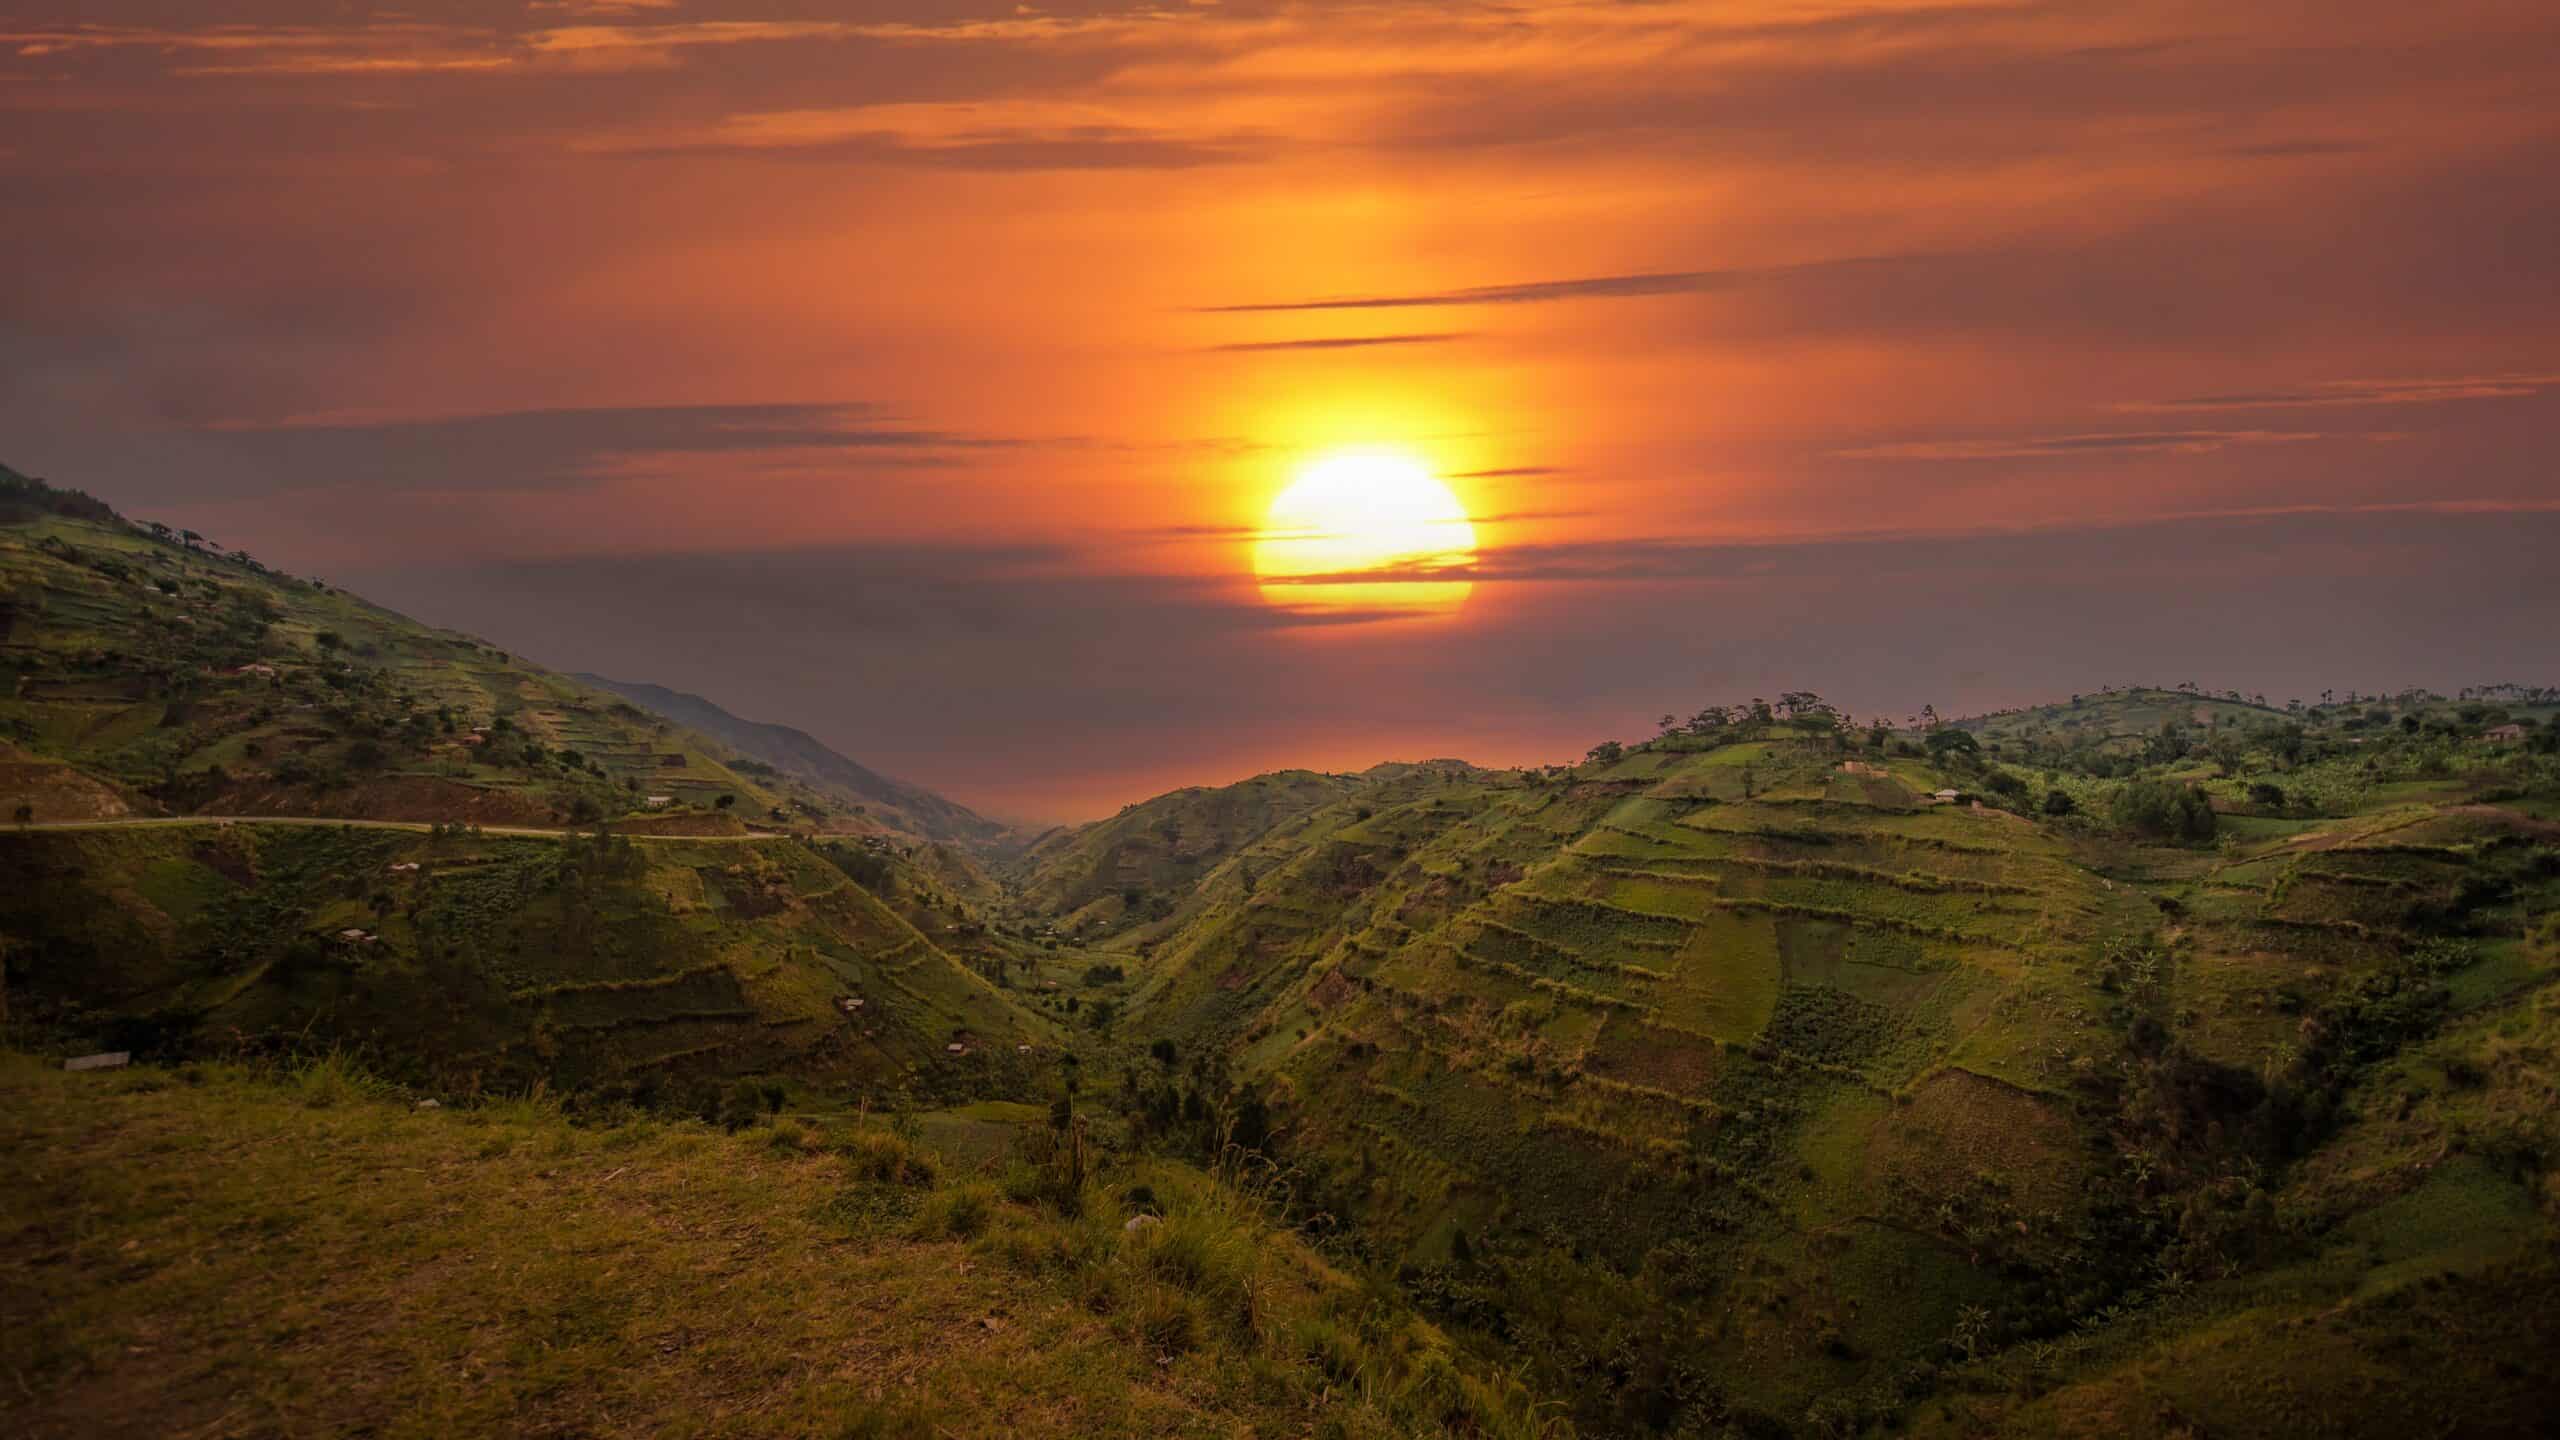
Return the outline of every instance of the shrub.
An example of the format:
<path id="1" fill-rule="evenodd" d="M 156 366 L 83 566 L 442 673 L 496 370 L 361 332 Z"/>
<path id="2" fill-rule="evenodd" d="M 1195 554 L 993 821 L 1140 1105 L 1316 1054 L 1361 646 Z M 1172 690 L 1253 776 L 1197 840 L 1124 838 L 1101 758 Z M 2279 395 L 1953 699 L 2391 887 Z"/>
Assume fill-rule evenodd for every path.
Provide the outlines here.
<path id="1" fill-rule="evenodd" d="M 997 1212 L 1001 1199 L 995 1187 L 985 1182 L 974 1182 L 936 1193 L 917 1221 L 917 1236 L 922 1239 L 948 1238 L 971 1239 L 983 1232 Z"/>
<path id="2" fill-rule="evenodd" d="M 838 1148 L 845 1154 L 849 1173 L 858 1182 L 923 1187 L 933 1185 L 939 1169 L 932 1156 L 910 1139 L 884 1131 L 867 1129 L 857 1130 L 838 1143 Z"/>
<path id="3" fill-rule="evenodd" d="M 2218 822 L 2206 796 L 2196 788 L 2163 779 L 2137 779 L 2119 789 L 2111 805 L 2111 818 L 2118 827 L 2150 836 L 2199 843 L 2212 840 Z"/>
<path id="4" fill-rule="evenodd" d="M 1132 1320 L 1138 1340 L 1150 1350 L 1161 1355 L 1180 1355 L 1198 1348 L 1203 1330 L 1196 1302 L 1179 1291 L 1159 1286 L 1152 1288 L 1136 1310 Z"/>

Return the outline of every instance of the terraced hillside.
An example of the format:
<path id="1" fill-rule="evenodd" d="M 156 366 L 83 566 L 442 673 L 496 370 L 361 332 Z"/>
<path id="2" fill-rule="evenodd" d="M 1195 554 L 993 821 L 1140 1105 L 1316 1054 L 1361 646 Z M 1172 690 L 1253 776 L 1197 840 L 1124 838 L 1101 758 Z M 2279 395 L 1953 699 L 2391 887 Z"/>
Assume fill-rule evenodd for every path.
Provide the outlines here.
<path id="1" fill-rule="evenodd" d="M 1351 1221 L 1359 1243 L 1425 1303 L 1539 1374 L 1594 1429 L 1865 1424 L 1909 1414 L 1945 1370 L 2046 1356 L 2036 1389 L 2069 1381 L 2091 1396 L 2149 1392 L 2141 1342 L 2171 1300 L 2219 1315 L 2271 1283 L 2301 1312 L 2355 1298 L 2349 1237 L 2385 1234 L 2390 1206 L 2481 1205 L 2492 1216 L 2441 1256 L 2483 1294 L 2513 1288 L 2501 1269 L 2549 1236 L 2549 1129 L 2525 1100 L 2548 1085 L 2560 848 L 2530 804 L 2414 803 L 2283 827 L 2211 850 L 2155 844 L 2020 801 L 1934 803 L 1935 791 L 1990 794 L 1994 768 L 1906 743 L 1876 749 L 1774 726 L 1739 744 L 1681 735 L 1556 776 L 1451 777 L 1382 803 L 1324 808 L 1210 875 L 1154 950 L 1135 1021 L 1192 1052 L 1224 1053 L 1262 1085 L 1315 1206 Z M 2533 1163 L 2495 1174 L 2434 1156 L 2380 1179 L 2341 1158 L 2380 1144 L 2361 1095 L 2416 1044 L 2432 1038 L 2506 1056 L 2515 1093 L 2482 1107 Z M 2055 1408 L 1950 1407 L 1984 1425 L 2062 1426 Z M 2487 758 L 2457 789 L 2496 792 L 2507 773 Z M 2485 1379 L 2486 1416 L 2526 1388 Z M 2394 1231 L 2392 1255 L 2435 1253 Z"/>
<path id="2" fill-rule="evenodd" d="M 523 661 L 470 636 L 433 629 L 324 585 L 283 575 L 199 538 L 124 521 L 95 501 L 0 473 L 0 793 L 38 822 L 160 813 L 329 816 L 554 825 L 641 816 L 662 827 L 736 830 L 740 819 L 893 833 L 933 808 L 918 791 L 904 808 L 856 818 L 844 797 L 599 689 Z"/>
<path id="3" fill-rule="evenodd" d="M 0 937 L 6 937 L 11 1014 L 19 1023 L 91 1046 L 173 1056 L 339 1043 L 358 1047 L 384 1072 L 450 1087 L 592 1089 L 697 1104 L 720 1077 L 770 1074 L 840 1092 L 1023 1093 L 1052 1028 L 960 963 L 816 851 L 789 840 L 526 838 L 333 826 L 170 824 L 0 836 Z"/>
<path id="4" fill-rule="evenodd" d="M 1127 936 L 1123 943 L 1135 943 L 1138 928 L 1165 917 L 1169 904 L 1239 848 L 1296 818 L 1359 790 L 1361 778 L 1299 770 L 1265 774 L 1227 787 L 1187 787 L 1131 806 L 1109 819 L 1040 836 L 1010 868 L 1018 882 L 1020 907 L 1068 935 Z"/>

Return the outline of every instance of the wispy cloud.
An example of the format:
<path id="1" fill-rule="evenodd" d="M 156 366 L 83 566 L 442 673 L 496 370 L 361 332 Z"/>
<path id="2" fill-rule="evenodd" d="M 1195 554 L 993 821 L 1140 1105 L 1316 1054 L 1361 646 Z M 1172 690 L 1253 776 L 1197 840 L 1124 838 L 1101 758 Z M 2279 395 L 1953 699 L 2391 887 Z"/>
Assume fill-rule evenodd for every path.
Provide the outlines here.
<path id="1" fill-rule="evenodd" d="M 1239 353 L 1342 350 L 1375 347 L 1445 344 L 1474 338 L 1469 332 L 1427 332 L 1366 336 L 1321 337 L 1283 340 L 1229 343 L 1206 347 L 1210 352 Z"/>
<path id="2" fill-rule="evenodd" d="M 1196 313 L 1221 314 L 1540 304 L 1593 299 L 1649 298 L 1723 291 L 1771 281 L 1903 265 L 1927 258 L 1915 255 L 1849 257 L 1781 266 L 1644 272 L 1478 286 L 1436 291 L 1233 303 L 1198 307 Z"/>
<path id="3" fill-rule="evenodd" d="M 2560 385 L 2560 373 L 2529 373 L 2439 378 L 2334 381 L 2276 390 L 2225 392 L 2164 400 L 2129 402 L 2116 408 L 2132 413 L 2175 413 L 2277 409 L 2315 409 L 2378 405 L 2434 404 L 2452 401 L 2527 397 Z"/>
<path id="4" fill-rule="evenodd" d="M 827 160 L 870 158 L 993 170 L 1175 168 L 1234 163 L 1255 158 L 1273 143 L 1265 134 L 1216 124 L 1213 116 L 1189 126 L 1081 100 L 1019 99 L 922 101 L 735 113 L 707 125 L 578 136 L 568 147 L 580 153 L 648 156 L 719 153 Z"/>
<path id="5" fill-rule="evenodd" d="M 686 457 L 724 457 L 724 464 L 741 465 L 778 457 L 860 457 L 864 467 L 908 469 L 946 464 L 957 454 L 1018 447 L 1022 439 L 912 425 L 865 403 L 644 406 L 531 410 L 421 417 L 324 416 L 283 422 L 210 424 L 194 432 L 213 452 L 199 488 L 204 492 L 269 493 L 340 484 L 391 490 L 452 491 L 558 488 L 649 472 Z"/>
<path id="6" fill-rule="evenodd" d="M 1837 458 L 1908 461 L 1968 461 L 2051 458 L 2117 454 L 2204 454 L 2239 445 L 2298 443 L 2334 437 L 2315 432 L 2256 430 L 2183 430 L 2179 431 L 2101 433 L 2030 437 L 1994 437 L 1890 442 L 1830 451 Z"/>
<path id="7" fill-rule="evenodd" d="M 1428 557 L 1353 571 L 1275 577 L 1262 583 L 1273 585 L 1489 583 L 1609 583 L 1740 580 L 1796 573 L 1838 574 L 1849 554 L 1884 554 L 1954 563 L 1992 547 L 2079 537 L 2125 536 L 2181 529 L 2213 532 L 2324 521 L 2361 522 L 2434 518 L 2452 522 L 2560 517 L 2560 500 L 2486 499 L 2354 504 L 2317 504 L 2200 509 L 2130 517 L 2097 517 L 2031 525 L 1857 532 L 1761 538 L 1661 539 L 1632 537 L 1488 546 L 1472 557 Z"/>

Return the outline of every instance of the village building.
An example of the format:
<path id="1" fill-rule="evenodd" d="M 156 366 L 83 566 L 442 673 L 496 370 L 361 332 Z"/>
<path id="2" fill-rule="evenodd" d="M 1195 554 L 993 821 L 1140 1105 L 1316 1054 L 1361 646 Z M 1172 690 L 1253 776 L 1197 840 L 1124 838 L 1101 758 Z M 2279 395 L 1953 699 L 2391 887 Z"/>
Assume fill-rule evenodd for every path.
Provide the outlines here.
<path id="1" fill-rule="evenodd" d="M 2511 744 L 2522 743 L 2526 737 L 2526 730 L 2521 724 L 2509 723 L 2490 728 L 2484 732 L 2483 738 L 2491 743 L 2502 744 Z"/>

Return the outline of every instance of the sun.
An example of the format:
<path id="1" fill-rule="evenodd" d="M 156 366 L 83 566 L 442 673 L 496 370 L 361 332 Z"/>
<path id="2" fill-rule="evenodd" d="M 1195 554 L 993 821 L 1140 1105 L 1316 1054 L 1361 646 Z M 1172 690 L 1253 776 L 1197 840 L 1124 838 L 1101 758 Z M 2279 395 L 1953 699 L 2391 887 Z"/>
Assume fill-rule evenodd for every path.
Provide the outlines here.
<path id="1" fill-rule="evenodd" d="M 1373 610 L 1409 614 L 1454 613 L 1473 588 L 1466 579 L 1413 579 L 1407 577 L 1463 569 L 1475 560 L 1477 535 L 1458 496 L 1417 461 L 1392 452 L 1356 451 L 1329 455 L 1307 466 L 1272 503 L 1252 558 L 1266 601 L 1293 609 L 1331 611 Z"/>

